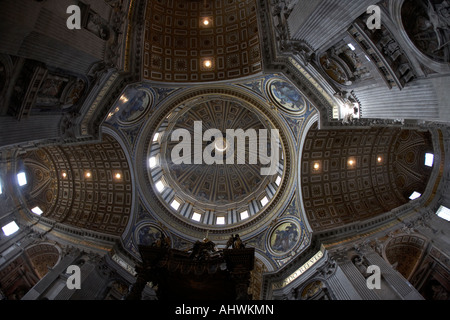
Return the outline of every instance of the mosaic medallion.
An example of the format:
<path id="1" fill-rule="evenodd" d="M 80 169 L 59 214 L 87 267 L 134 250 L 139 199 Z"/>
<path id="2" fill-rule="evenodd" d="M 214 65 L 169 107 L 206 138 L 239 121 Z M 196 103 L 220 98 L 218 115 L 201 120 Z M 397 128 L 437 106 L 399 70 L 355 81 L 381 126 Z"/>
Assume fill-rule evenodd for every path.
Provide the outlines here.
<path id="1" fill-rule="evenodd" d="M 274 79 L 268 83 L 267 90 L 269 96 L 274 104 L 283 111 L 289 113 L 298 115 L 304 113 L 306 109 L 307 104 L 304 98 L 301 94 L 294 86 L 287 82 L 283 80 L 278 79 Z"/>
<path id="2" fill-rule="evenodd" d="M 269 248 L 274 254 L 279 255 L 283 255 L 288 253 L 295 248 L 298 244 L 301 238 L 301 228 L 295 220 L 286 220 L 276 225 L 270 233 L 268 241 Z"/>

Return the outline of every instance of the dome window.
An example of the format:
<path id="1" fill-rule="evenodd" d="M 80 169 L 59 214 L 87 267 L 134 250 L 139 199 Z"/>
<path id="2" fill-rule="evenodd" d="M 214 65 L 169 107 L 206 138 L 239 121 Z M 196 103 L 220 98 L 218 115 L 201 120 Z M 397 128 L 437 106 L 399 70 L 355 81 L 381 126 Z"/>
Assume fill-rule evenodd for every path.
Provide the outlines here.
<path id="1" fill-rule="evenodd" d="M 241 211 L 240 216 L 241 220 L 245 220 L 245 219 L 249 218 L 249 214 L 247 210 L 246 210 L 242 212 Z"/>
<path id="2" fill-rule="evenodd" d="M 156 157 L 151 157 L 149 160 L 149 164 L 150 168 L 152 168 L 156 167 L 157 163 L 157 161 Z"/>
<path id="3" fill-rule="evenodd" d="M 265 197 L 260 200 L 260 202 L 261 204 L 263 208 L 269 201 L 266 195 Z"/>
<path id="4" fill-rule="evenodd" d="M 216 218 L 216 224 L 219 225 L 225 225 L 225 218 L 224 216 L 220 216 Z"/>
<path id="5" fill-rule="evenodd" d="M 430 153 L 426 153 L 425 156 L 425 165 L 429 167 L 432 167 L 434 162 L 434 155 Z"/>
<path id="6" fill-rule="evenodd" d="M 192 220 L 199 222 L 201 221 L 202 215 L 200 213 L 194 212 L 192 216 Z"/>
<path id="7" fill-rule="evenodd" d="M 157 190 L 158 190 L 159 193 L 161 193 L 165 188 L 164 184 L 160 179 L 155 185 Z"/>
<path id="8" fill-rule="evenodd" d="M 177 211 L 178 211 L 179 208 L 181 204 L 177 200 L 173 200 L 171 204 L 171 207 Z"/>

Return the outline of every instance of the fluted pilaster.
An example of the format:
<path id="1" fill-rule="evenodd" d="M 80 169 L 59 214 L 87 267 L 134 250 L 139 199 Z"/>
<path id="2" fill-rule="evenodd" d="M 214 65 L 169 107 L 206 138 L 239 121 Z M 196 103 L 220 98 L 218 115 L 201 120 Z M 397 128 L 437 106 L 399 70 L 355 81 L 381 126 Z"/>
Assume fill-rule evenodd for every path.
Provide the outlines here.
<path id="1" fill-rule="evenodd" d="M 59 115 L 47 115 L 43 116 L 38 116 L 22 119 L 22 121 L 18 121 L 14 118 L 10 117 L 4 117 L 0 118 L 0 148 L 12 145 L 17 145 L 50 139 L 57 139 L 59 136 L 59 131 L 61 116 Z"/>
<path id="2" fill-rule="evenodd" d="M 80 74 L 87 73 L 92 64 L 103 59 L 105 50 L 106 42 L 86 29 L 74 30 L 68 30 L 66 23 L 69 16 L 66 12 L 66 8 L 72 3 L 68 2 L 56 4 L 54 8 L 49 4 L 22 0 L 4 2 L 0 11 L 0 32 L 2 36 L 0 40 L 0 52 L 43 62 L 50 66 Z"/>
<path id="3" fill-rule="evenodd" d="M 436 93 L 432 84 L 418 81 L 402 90 L 395 89 L 389 90 L 385 87 L 381 87 L 367 88 L 363 90 L 354 91 L 361 104 L 363 118 L 399 119 L 421 119 L 428 120 L 439 119 L 439 102 Z"/>
<path id="4" fill-rule="evenodd" d="M 380 300 L 376 293 L 372 290 L 368 289 L 366 280 L 364 277 L 352 262 L 346 261 L 339 265 L 345 275 L 349 280 L 358 293 L 362 298 L 364 300 Z"/>
<path id="5" fill-rule="evenodd" d="M 356 18 L 365 13 L 368 7 L 374 4 L 374 0 L 362 0 L 358 1 L 350 0 L 330 0 L 312 1 L 299 1 L 288 20 L 292 39 L 305 41 L 309 44 L 316 50 L 322 47 L 322 46 L 348 27 Z"/>
<path id="6" fill-rule="evenodd" d="M 328 288 L 332 291 L 337 300 L 361 300 L 361 298 L 340 268 L 337 268 L 336 272 L 332 276 L 327 279 L 327 284 Z"/>

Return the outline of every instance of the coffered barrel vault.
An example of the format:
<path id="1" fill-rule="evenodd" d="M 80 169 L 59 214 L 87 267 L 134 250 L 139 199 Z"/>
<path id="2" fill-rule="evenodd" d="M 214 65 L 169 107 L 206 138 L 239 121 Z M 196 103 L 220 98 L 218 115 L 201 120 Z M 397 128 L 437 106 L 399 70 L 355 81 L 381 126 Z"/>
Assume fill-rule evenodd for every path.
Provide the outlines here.
<path id="1" fill-rule="evenodd" d="M 402 130 L 395 128 L 378 128 L 354 130 L 318 130 L 315 124 L 307 134 L 302 153 L 301 166 L 301 190 L 308 222 L 315 231 L 320 231 L 367 219 L 389 211 L 408 202 L 411 194 L 415 191 L 422 194 L 426 187 L 432 170 L 424 164 L 426 152 L 433 153 L 433 149 L 430 132 L 420 132 L 413 130 Z"/>
<path id="2" fill-rule="evenodd" d="M 28 209 L 31 210 L 37 207 L 42 211 L 42 216 L 53 221 L 89 230 L 120 236 L 124 231 L 131 213 L 132 199 L 131 173 L 127 159 L 124 152 L 119 143 L 110 136 L 105 135 L 100 143 L 80 146 L 48 147 L 28 152 L 22 156 L 20 160 L 30 182 L 21 192 Z"/>
<path id="3" fill-rule="evenodd" d="M 233 0 L 222 1 L 182 0 L 169 1 L 157 0 L 148 1 L 146 11 L 145 34 L 142 75 L 144 79 L 168 82 L 209 81 L 232 79 L 255 74 L 262 71 L 262 64 L 260 52 L 259 28 L 257 20 L 256 1 L 252 0 L 243 1 Z"/>

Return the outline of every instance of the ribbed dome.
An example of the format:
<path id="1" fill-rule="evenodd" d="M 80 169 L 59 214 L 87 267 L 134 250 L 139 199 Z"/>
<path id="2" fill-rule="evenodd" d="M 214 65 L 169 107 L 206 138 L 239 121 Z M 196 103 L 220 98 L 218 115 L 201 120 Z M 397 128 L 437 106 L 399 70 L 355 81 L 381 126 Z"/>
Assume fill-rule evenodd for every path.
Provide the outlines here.
<path id="1" fill-rule="evenodd" d="M 235 209 L 244 201 L 248 202 L 252 198 L 258 197 L 264 190 L 271 178 L 270 176 L 262 176 L 260 171 L 263 166 L 258 159 L 258 164 L 250 164 L 249 157 L 250 150 L 249 139 L 245 139 L 245 164 L 238 164 L 237 142 L 234 151 L 229 149 L 229 142 L 224 146 L 223 142 L 213 138 L 209 141 L 203 141 L 202 150 L 212 143 L 213 155 L 228 146 L 228 150 L 222 155 L 225 163 L 209 165 L 204 161 L 200 164 L 175 164 L 171 158 L 171 153 L 179 142 L 168 140 L 164 155 L 164 163 L 168 173 L 166 177 L 170 185 L 177 189 L 179 195 L 199 205 L 206 207 L 216 208 L 216 210 Z M 230 129 L 247 131 L 253 128 L 257 133 L 261 129 L 266 129 L 270 130 L 255 112 L 248 109 L 241 104 L 231 101 L 214 99 L 202 102 L 196 106 L 191 108 L 176 119 L 170 131 L 172 132 L 178 129 L 186 129 L 194 138 L 194 122 L 202 122 L 202 133 L 210 129 L 217 129 L 226 135 L 226 130 Z M 233 164 L 226 164 L 226 158 L 234 156 Z M 191 142 L 192 159 L 194 159 L 194 143 L 193 138 Z"/>
<path id="2" fill-rule="evenodd" d="M 231 225 L 255 216 L 265 208 L 277 192 L 283 177 L 283 151 L 279 140 L 274 140 L 278 147 L 273 154 L 271 148 L 273 125 L 265 115 L 242 100 L 224 95 L 206 95 L 180 104 L 167 115 L 157 128 L 152 139 L 150 162 L 153 185 L 158 196 L 170 211 L 175 211 L 193 222 L 210 225 Z M 262 169 L 275 168 L 268 176 Z M 216 131 L 212 137 L 207 134 L 212 130 Z M 207 156 L 214 160 L 212 164 L 207 161 Z"/>

